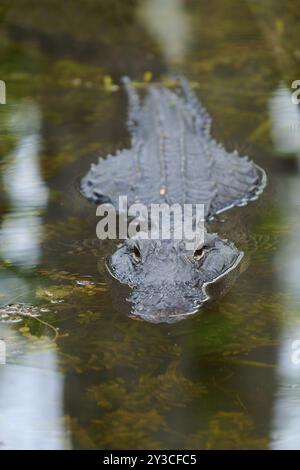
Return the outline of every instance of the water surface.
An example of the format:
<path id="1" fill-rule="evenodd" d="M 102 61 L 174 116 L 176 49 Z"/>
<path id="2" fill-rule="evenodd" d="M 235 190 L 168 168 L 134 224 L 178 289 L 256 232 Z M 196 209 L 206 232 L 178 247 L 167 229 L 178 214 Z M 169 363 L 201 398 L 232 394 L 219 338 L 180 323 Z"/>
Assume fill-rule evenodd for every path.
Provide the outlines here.
<path id="1" fill-rule="evenodd" d="M 300 259 L 299 234 L 300 178 L 298 160 L 300 152 L 300 109 L 290 101 L 291 82 L 299 78 L 299 15 L 296 2 L 273 0 L 265 2 L 226 0 L 199 1 L 165 0 L 70 2 L 5 1 L 0 9 L 0 78 L 6 82 L 7 105 L 0 105 L 0 333 L 2 351 L 6 345 L 6 365 L 0 365 L 0 443 L 1 449 L 177 449 L 263 449 L 300 448 L 300 364 L 296 341 L 300 341 L 299 300 Z M 125 125 L 127 99 L 118 87 L 121 75 L 130 75 L 142 89 L 154 80 L 169 84 L 170 73 L 177 69 L 186 75 L 213 117 L 213 134 L 228 147 L 247 154 L 267 171 L 269 180 L 266 190 L 257 203 L 227 213 L 221 229 L 247 253 L 242 272 L 231 286 L 196 315 L 178 323 L 157 325 L 131 318 L 125 292 L 110 279 L 104 268 L 104 258 L 114 250 L 114 243 L 97 243 L 95 208 L 78 195 L 78 181 L 95 159 L 128 145 L 129 140 Z"/>

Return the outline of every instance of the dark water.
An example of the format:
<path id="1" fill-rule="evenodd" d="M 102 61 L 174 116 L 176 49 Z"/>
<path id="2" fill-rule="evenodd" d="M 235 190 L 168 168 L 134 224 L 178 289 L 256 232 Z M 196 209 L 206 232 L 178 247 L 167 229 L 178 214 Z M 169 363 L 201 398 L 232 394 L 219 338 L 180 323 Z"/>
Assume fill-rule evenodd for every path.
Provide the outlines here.
<path id="1" fill-rule="evenodd" d="M 76 448 L 97 449 L 182 448 L 205 449 L 300 448 L 300 355 L 297 350 L 300 340 L 300 267 L 299 230 L 300 178 L 298 160 L 300 153 L 300 110 L 291 100 L 291 82 L 300 78 L 299 17 L 298 2 L 271 0 L 265 2 L 229 0 L 191 1 L 178 0 L 42 2 L 26 0 L 0 3 L 0 79 L 6 82 L 7 105 L 0 105 L 0 319 L 0 348 L 6 347 L 6 365 L 0 365 L 0 446 L 4 449 Z M 268 172 L 268 187 L 258 202 L 226 214 L 223 230 L 245 251 L 247 262 L 230 290 L 193 317 L 173 325 L 156 325 L 129 318 L 125 293 L 111 281 L 104 268 L 104 257 L 114 249 L 114 245 L 95 241 L 96 211 L 77 192 L 78 181 L 94 160 L 129 144 L 125 127 L 126 99 L 117 86 L 122 75 L 129 75 L 145 88 L 150 80 L 168 82 L 169 72 L 175 69 L 185 73 L 214 119 L 214 135 L 228 147 L 246 153 Z"/>

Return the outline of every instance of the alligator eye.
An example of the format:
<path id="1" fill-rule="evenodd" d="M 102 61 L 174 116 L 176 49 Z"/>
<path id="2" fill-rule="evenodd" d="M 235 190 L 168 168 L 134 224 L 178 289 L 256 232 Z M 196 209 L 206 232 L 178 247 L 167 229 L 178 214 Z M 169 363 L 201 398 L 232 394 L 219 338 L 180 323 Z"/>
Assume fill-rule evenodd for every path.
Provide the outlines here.
<path id="1" fill-rule="evenodd" d="M 203 247 L 196 248 L 193 254 L 193 259 L 197 261 L 199 261 L 202 257 L 204 253 L 205 246 L 201 246 Z"/>
<path id="2" fill-rule="evenodd" d="M 137 262 L 141 262 L 142 259 L 141 254 L 139 248 L 135 245 L 132 252 L 133 259 Z"/>

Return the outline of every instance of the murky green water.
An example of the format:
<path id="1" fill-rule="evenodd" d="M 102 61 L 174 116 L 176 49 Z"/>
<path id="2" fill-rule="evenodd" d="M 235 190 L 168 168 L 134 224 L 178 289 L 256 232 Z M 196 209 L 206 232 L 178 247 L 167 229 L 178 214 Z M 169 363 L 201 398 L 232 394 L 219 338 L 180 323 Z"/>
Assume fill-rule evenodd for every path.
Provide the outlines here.
<path id="1" fill-rule="evenodd" d="M 265 2 L 228 0 L 196 1 L 173 0 L 42 2 L 26 0 L 2 2 L 0 9 L 0 79 L 6 82 L 7 105 L 0 105 L 0 306 L 0 353 L 6 345 L 6 365 L 0 365 L 0 448 L 102 449 L 179 448 L 206 449 L 300 448 L 300 356 L 298 352 L 300 337 L 300 266 L 299 233 L 300 176 L 297 163 L 300 153 L 300 111 L 290 100 L 292 80 L 300 79 L 299 14 L 296 1 L 269 0 Z M 115 248 L 113 243 L 97 243 L 95 209 L 77 193 L 78 181 L 96 158 L 129 144 L 125 126 L 126 98 L 116 85 L 125 73 L 146 87 L 149 80 L 168 80 L 170 70 L 184 71 L 214 118 L 214 134 L 230 148 L 247 154 L 268 171 L 269 184 L 258 202 L 226 214 L 222 230 L 246 252 L 247 263 L 229 290 L 195 316 L 173 325 L 147 323 L 130 318 L 126 294 L 106 273 L 103 259 Z"/>

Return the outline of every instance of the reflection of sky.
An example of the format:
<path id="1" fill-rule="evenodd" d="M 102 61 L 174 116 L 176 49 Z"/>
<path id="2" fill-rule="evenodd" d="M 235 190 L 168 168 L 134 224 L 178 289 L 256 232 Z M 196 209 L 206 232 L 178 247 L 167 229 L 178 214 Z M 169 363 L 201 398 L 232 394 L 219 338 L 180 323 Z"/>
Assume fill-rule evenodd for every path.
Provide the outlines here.
<path id="1" fill-rule="evenodd" d="M 299 319 L 295 318 L 295 311 L 299 311 L 300 275 L 300 252 L 299 247 L 300 217 L 298 222 L 293 224 L 293 228 L 286 236 L 282 244 L 276 260 L 278 282 L 280 291 L 283 291 L 288 294 L 282 302 L 282 313 L 284 322 L 279 352 L 278 368 L 277 370 L 279 383 L 274 407 L 273 436 L 272 448 L 277 449 L 300 449 L 300 364 L 295 363 L 292 359 L 294 351 L 293 346 L 293 342 L 300 339 L 300 326 Z M 300 202 L 300 175 L 289 179 L 288 183 L 285 187 L 285 193 L 282 202 L 287 215 L 295 210 L 299 215 L 299 206 L 292 203 L 296 197 Z"/>
<path id="2" fill-rule="evenodd" d="M 69 436 L 65 428 L 63 420 L 63 375 L 57 371 L 56 351 L 49 350 L 38 353 L 22 353 L 21 365 L 12 364 L 0 365 L 0 449 L 10 449 L 23 450 L 32 449 L 36 450 L 51 449 L 66 449 L 70 448 Z"/>
<path id="3" fill-rule="evenodd" d="M 283 84 L 276 89 L 270 101 L 270 105 L 269 107 L 272 127 L 271 127 L 274 144 L 276 151 L 285 154 L 293 154 L 300 155 L 300 111 L 298 106 L 292 102 L 292 90 L 288 90 Z"/>
<path id="4" fill-rule="evenodd" d="M 277 372 L 278 376 L 278 385 L 273 414 L 273 429 L 271 447 L 275 449 L 300 449 L 300 365 L 292 361 L 293 350 L 293 342 L 300 339 L 300 323 L 293 312 L 299 311 L 300 289 L 300 255 L 299 244 L 300 222 L 300 173 L 293 176 L 285 177 L 287 181 L 284 187 L 284 193 L 279 199 L 283 215 L 282 223 L 292 222 L 292 229 L 286 235 L 283 241 L 279 252 L 275 261 L 279 290 L 287 293 L 282 302 L 284 324 L 281 339 Z M 287 89 L 280 87 L 273 96 L 270 105 L 274 144 L 277 151 L 287 153 L 293 153 L 298 156 L 300 155 L 300 114 L 299 109 L 291 100 L 291 94 Z"/>
<path id="5" fill-rule="evenodd" d="M 63 420 L 63 376 L 57 371 L 57 359 L 55 350 L 35 352 L 25 350 L 17 353 L 19 365 L 11 362 L 9 342 L 6 348 L 7 352 L 6 365 L 0 365 L 0 449 L 56 449 L 69 448 L 69 437 L 65 430 Z M 8 109 L 8 130 L 16 142 L 14 150 L 4 158 L 0 184 L 2 185 L 9 208 L 2 218 L 0 226 L 0 257 L 5 260 L 9 260 L 13 265 L 28 268 L 34 267 L 39 261 L 42 223 L 42 216 L 47 204 L 48 191 L 42 179 L 39 158 L 41 142 L 40 137 L 41 118 L 38 106 L 34 102 L 28 101 Z M 0 278 L 0 304 L 17 303 L 27 298 L 31 289 L 30 283 L 22 275 L 22 271 L 2 270 Z M 9 337 L 9 325 L 0 323 L 0 338 Z"/>
<path id="6" fill-rule="evenodd" d="M 47 188 L 42 180 L 39 161 L 40 139 L 39 133 L 41 120 L 38 106 L 32 102 L 24 102 L 11 112 L 8 128 L 17 141 L 14 151 L 5 157 L 2 175 L 2 180 L 6 196 L 9 202 L 10 210 L 3 218 L 0 230 L 0 255 L 2 259 L 7 259 L 14 264 L 30 267 L 37 264 L 40 256 L 41 224 L 40 214 L 47 204 Z"/>
<path id="7" fill-rule="evenodd" d="M 139 16 L 161 48 L 165 56 L 167 62 L 179 62 L 183 60 L 188 46 L 190 35 L 190 25 L 188 16 L 184 9 L 184 2 L 181 0 L 144 0 L 139 9 Z"/>

